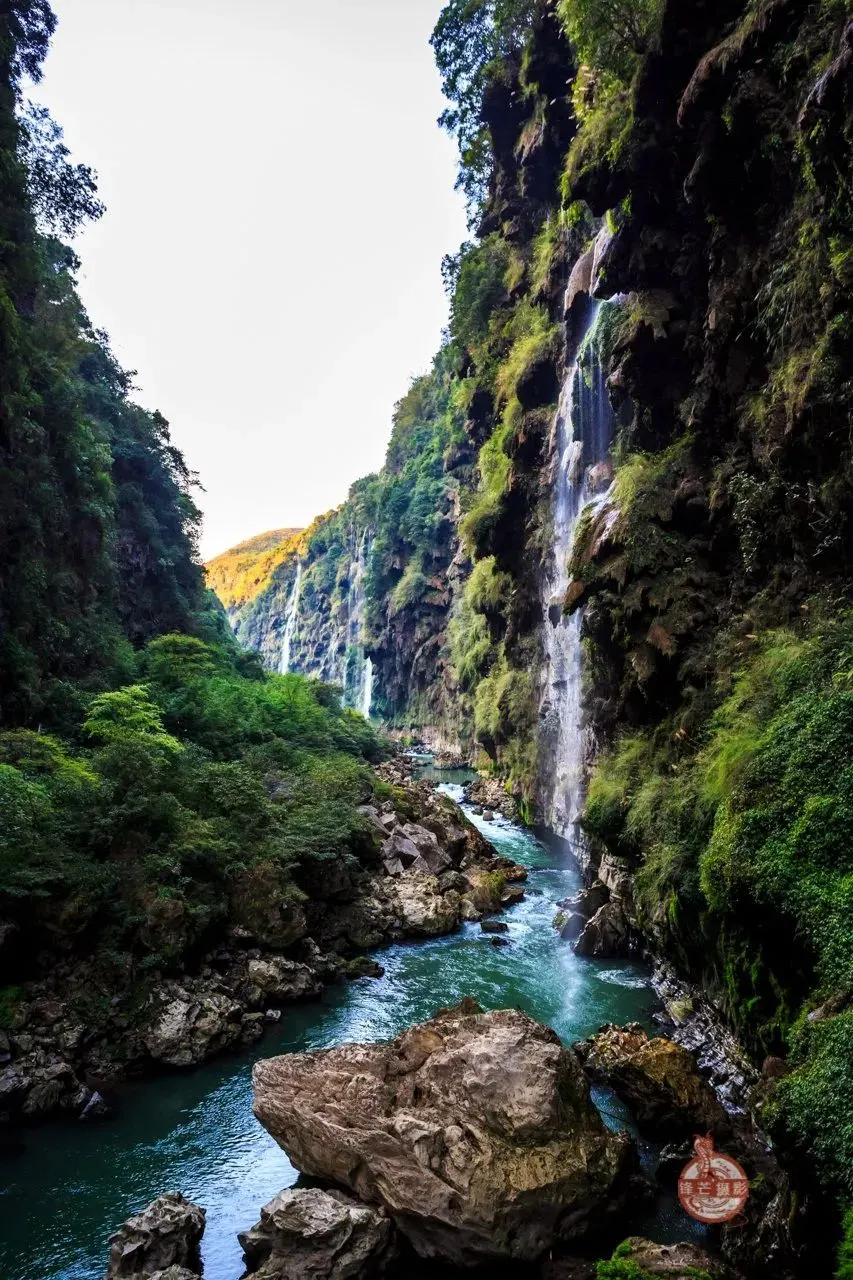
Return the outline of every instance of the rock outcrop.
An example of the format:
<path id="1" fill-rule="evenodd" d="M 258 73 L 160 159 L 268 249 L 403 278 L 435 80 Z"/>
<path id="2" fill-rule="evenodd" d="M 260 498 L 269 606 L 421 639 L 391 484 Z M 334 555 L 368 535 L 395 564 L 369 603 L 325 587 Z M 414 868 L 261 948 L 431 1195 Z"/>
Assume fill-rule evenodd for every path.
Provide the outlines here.
<path id="1" fill-rule="evenodd" d="M 730 1118 L 710 1086 L 701 1076 L 694 1057 L 680 1046 L 664 1038 L 651 1038 L 639 1024 L 630 1024 L 626 1027 L 606 1026 L 590 1039 L 575 1046 L 589 1077 L 596 1082 L 607 1084 L 630 1106 L 640 1128 L 663 1137 L 682 1137 L 697 1133 L 712 1133 L 719 1137 L 731 1132 Z"/>
<path id="2" fill-rule="evenodd" d="M 600 907 L 582 928 L 575 942 L 575 950 L 578 955 L 599 958 L 609 958 L 629 955 L 636 947 L 636 937 L 620 900 L 615 898 Z"/>
<path id="3" fill-rule="evenodd" d="M 110 1239 L 110 1249 L 106 1280 L 152 1280 L 156 1275 L 162 1280 L 186 1280 L 186 1276 L 199 1276 L 201 1271 L 200 1243 L 205 1227 L 205 1210 L 189 1201 L 181 1193 L 168 1193 L 161 1196 L 140 1213 L 129 1218 Z"/>
<path id="4" fill-rule="evenodd" d="M 632 1274 L 653 1277 L 667 1277 L 671 1280 L 693 1280 L 697 1277 L 706 1277 L 710 1280 L 741 1280 L 723 1261 L 713 1257 L 703 1249 L 689 1243 L 663 1245 L 638 1237 L 631 1237 L 622 1244 L 617 1252 L 618 1258 L 626 1264 L 633 1263 L 636 1269 Z"/>
<path id="5" fill-rule="evenodd" d="M 631 1155 L 627 1135 L 608 1133 L 594 1107 L 578 1058 L 548 1029 L 512 1009 L 485 1014 L 470 1000 L 385 1043 L 345 1045 L 328 1051 L 283 1056 L 256 1064 L 254 1112 L 301 1171 L 348 1187 L 365 1202 L 384 1206 L 419 1255 L 465 1265 L 500 1258 L 535 1260 L 560 1240 L 578 1238 L 612 1201 Z"/>
<path id="6" fill-rule="evenodd" d="M 262 1209 L 259 1223 L 239 1237 L 246 1263 L 246 1280 L 369 1280 L 384 1275 L 396 1255 L 394 1226 L 383 1208 L 371 1208 L 338 1191 L 311 1189 L 283 1190 Z"/>

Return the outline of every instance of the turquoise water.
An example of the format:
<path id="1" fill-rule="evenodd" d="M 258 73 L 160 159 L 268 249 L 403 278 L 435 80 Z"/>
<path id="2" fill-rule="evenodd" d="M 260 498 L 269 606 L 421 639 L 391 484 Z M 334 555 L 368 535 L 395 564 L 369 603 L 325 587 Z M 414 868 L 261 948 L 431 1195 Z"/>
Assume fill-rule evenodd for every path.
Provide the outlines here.
<path id="1" fill-rule="evenodd" d="M 650 1021 L 656 1005 L 645 966 L 633 962 L 587 960 L 576 957 L 551 927 L 556 902 L 580 887 L 577 872 L 565 848 L 546 846 L 530 833 L 503 820 L 472 819 L 502 853 L 530 868 L 526 901 L 505 914 L 511 946 L 495 949 L 477 925 L 466 925 L 456 935 L 424 943 L 399 945 L 376 954 L 387 971 L 381 980 L 365 979 L 328 991 L 321 1002 L 289 1008 L 259 1046 L 185 1074 L 168 1075 L 124 1090 L 117 1119 L 103 1126 L 57 1125 L 30 1134 L 25 1155 L 0 1167 L 0 1276 L 5 1280 L 93 1280 L 104 1275 L 107 1237 L 122 1221 L 164 1191 L 179 1190 L 208 1209 L 204 1246 L 205 1280 L 237 1280 L 244 1268 L 236 1235 L 257 1221 L 259 1208 L 279 1190 L 296 1182 L 297 1172 L 251 1114 L 251 1066 L 259 1058 L 351 1041 L 384 1039 L 471 994 L 486 1008 L 516 1006 L 555 1028 L 567 1043 L 586 1036 L 605 1022 Z M 689 1225 L 674 1205 L 660 1202 L 653 1218 L 658 1239 L 685 1238 Z M 612 1097 L 596 1096 L 610 1124 L 622 1124 L 625 1118 Z M 463 774 L 443 774 L 448 792 L 460 797 Z"/>

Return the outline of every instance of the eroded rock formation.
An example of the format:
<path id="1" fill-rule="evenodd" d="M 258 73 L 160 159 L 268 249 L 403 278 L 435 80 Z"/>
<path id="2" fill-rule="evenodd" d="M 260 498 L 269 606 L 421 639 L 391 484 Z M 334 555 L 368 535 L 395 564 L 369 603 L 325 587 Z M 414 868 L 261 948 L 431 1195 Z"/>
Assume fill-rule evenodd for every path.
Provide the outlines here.
<path id="1" fill-rule="evenodd" d="M 608 1133 L 595 1109 L 578 1058 L 548 1029 L 512 1009 L 486 1014 L 470 1001 L 392 1039 L 377 1045 L 346 1045 L 327 1051 L 290 1055 L 260 1062 L 254 1069 L 255 1113 L 301 1171 L 347 1187 L 367 1203 L 383 1205 L 419 1255 L 464 1265 L 499 1258 L 535 1260 L 560 1240 L 578 1238 L 612 1204 L 631 1158 L 627 1135 Z"/>

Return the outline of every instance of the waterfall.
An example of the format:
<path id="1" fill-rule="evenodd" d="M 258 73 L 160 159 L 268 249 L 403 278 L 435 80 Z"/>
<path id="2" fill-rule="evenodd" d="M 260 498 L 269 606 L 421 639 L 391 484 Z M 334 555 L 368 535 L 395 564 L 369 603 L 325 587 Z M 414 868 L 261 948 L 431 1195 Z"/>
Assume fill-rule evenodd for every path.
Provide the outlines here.
<path id="1" fill-rule="evenodd" d="M 302 574 L 302 562 L 297 560 L 296 574 L 286 608 L 285 627 L 283 637 L 279 670 L 281 674 L 287 674 L 290 666 L 292 641 L 295 633 L 298 611 Z"/>
<path id="2" fill-rule="evenodd" d="M 602 504 L 610 478 L 609 455 L 612 436 L 612 416 L 600 365 L 588 337 L 593 334 L 599 306 L 595 303 L 584 349 L 569 369 L 563 385 L 553 430 L 555 467 L 553 505 L 553 563 L 542 584 L 543 627 L 546 662 L 544 686 L 540 708 L 540 765 L 542 809 L 549 828 L 566 837 L 576 828 L 582 806 L 587 747 L 582 714 L 582 657 L 580 609 L 567 618 L 562 611 L 569 582 L 569 560 L 578 523 L 586 508 Z"/>
<path id="3" fill-rule="evenodd" d="M 344 674 L 344 699 L 347 704 L 359 710 L 365 717 L 369 717 L 373 694 L 373 664 L 364 651 L 364 616 L 366 600 L 364 579 L 373 539 L 373 531 L 365 528 L 356 544 L 354 530 L 352 539 L 353 557 L 350 567 L 347 607 L 346 650 Z"/>
<path id="4" fill-rule="evenodd" d="M 373 694 L 373 664 L 371 659 L 367 657 L 364 664 L 364 670 L 363 689 L 360 710 L 364 717 L 369 719 L 371 711 Z"/>

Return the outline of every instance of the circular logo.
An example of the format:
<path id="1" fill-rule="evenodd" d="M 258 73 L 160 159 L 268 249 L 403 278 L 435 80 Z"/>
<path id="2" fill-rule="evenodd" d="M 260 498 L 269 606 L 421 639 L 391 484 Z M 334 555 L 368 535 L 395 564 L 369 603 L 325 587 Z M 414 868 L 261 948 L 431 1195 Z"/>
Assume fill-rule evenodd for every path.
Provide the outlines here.
<path id="1" fill-rule="evenodd" d="M 686 1212 L 701 1223 L 715 1224 L 728 1222 L 740 1213 L 749 1195 L 749 1182 L 744 1170 L 735 1159 L 715 1150 L 712 1137 L 696 1138 L 694 1144 L 695 1156 L 685 1167 L 680 1176 L 678 1186 L 679 1201 Z"/>

